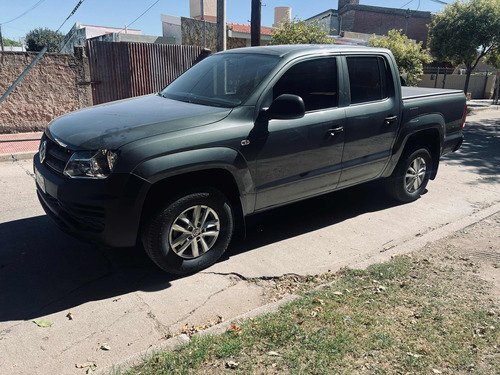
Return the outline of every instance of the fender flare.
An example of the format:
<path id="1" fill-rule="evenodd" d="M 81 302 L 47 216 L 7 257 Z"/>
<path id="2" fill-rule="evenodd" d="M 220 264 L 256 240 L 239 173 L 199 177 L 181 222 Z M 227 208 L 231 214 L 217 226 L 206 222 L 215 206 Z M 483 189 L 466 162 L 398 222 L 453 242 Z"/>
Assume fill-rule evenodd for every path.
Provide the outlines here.
<path id="1" fill-rule="evenodd" d="M 439 113 L 432 113 L 416 117 L 402 125 L 401 126 L 398 136 L 394 144 L 391 158 L 382 175 L 384 177 L 389 177 L 398 163 L 405 149 L 411 140 L 430 131 L 435 131 L 438 133 L 439 149 L 435 154 L 430 150 L 433 155 L 433 171 L 431 177 L 432 180 L 437 173 L 439 159 L 443 149 L 444 140 L 446 135 L 446 126 L 444 117 Z"/>
<path id="2" fill-rule="evenodd" d="M 226 147 L 212 147 L 203 149 L 188 150 L 174 153 L 151 158 L 137 165 L 131 173 L 153 184 L 168 179 L 173 178 L 191 173 L 200 172 L 213 169 L 221 169 L 227 171 L 233 178 L 239 193 L 241 206 L 244 214 L 248 213 L 253 211 L 255 203 L 255 188 L 254 181 L 246 160 L 237 150 Z"/>

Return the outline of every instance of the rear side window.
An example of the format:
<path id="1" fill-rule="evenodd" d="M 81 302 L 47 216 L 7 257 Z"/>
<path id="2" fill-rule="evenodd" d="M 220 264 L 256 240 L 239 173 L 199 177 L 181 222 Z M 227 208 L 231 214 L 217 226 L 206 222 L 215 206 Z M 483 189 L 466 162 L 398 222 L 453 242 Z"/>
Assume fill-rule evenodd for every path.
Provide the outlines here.
<path id="1" fill-rule="evenodd" d="M 298 95 L 304 100 L 306 111 L 311 111 L 330 108 L 338 106 L 338 79 L 336 58 L 321 58 L 299 63 L 291 67 L 279 80 L 273 88 L 273 100 L 283 94 L 291 94 Z"/>
<path id="2" fill-rule="evenodd" d="M 347 60 L 349 75 L 351 98 L 351 104 L 382 100 L 392 95 L 391 90 L 392 80 L 390 75 L 390 71 L 384 58 L 373 56 L 367 57 L 361 56 L 359 57 L 348 57 Z"/>

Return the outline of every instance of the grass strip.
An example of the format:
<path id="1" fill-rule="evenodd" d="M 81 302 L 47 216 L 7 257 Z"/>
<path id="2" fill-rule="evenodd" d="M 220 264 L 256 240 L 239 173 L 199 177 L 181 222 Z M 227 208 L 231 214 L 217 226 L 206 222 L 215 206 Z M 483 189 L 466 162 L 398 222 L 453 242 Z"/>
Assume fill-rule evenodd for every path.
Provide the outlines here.
<path id="1" fill-rule="evenodd" d="M 127 370 L 122 374 L 183 374 L 220 373 L 341 374 L 363 373 L 378 374 L 487 374 L 500 373 L 499 309 L 484 291 L 489 286 L 473 273 L 462 273 L 457 278 L 454 267 L 414 256 L 397 256 L 389 262 L 370 266 L 367 270 L 342 270 L 337 282 L 328 287 L 303 293 L 303 297 L 283 307 L 279 312 L 248 321 L 240 326 L 234 325 L 222 336 L 192 337 L 190 344 L 175 351 L 159 353 L 144 361 L 141 366 Z"/>

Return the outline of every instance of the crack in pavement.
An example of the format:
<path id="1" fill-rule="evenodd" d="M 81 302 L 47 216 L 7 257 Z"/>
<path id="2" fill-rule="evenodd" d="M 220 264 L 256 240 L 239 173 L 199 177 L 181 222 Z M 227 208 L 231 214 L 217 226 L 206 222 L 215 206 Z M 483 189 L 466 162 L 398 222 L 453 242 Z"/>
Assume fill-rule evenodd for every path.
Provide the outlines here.
<path id="1" fill-rule="evenodd" d="M 134 295 L 142 304 L 147 309 L 141 308 L 142 311 L 148 311 L 147 316 L 147 318 L 152 320 L 154 324 L 155 329 L 164 337 L 168 337 L 172 334 L 169 327 L 168 327 L 161 322 L 156 316 L 153 312 L 151 307 L 149 305 L 138 293 L 139 292 L 135 292 Z"/>
<path id="2" fill-rule="evenodd" d="M 206 300 L 200 305 L 196 307 L 186 314 L 181 318 L 174 322 L 171 326 L 174 326 L 189 318 L 189 317 L 208 303 L 212 298 L 234 286 L 235 285 L 230 285 L 208 296 Z"/>
<path id="3" fill-rule="evenodd" d="M 286 273 L 282 274 L 279 276 L 265 276 L 251 277 L 247 277 L 241 274 L 234 272 L 225 273 L 219 272 L 203 272 L 202 270 L 201 274 L 206 274 L 222 276 L 235 276 L 239 278 L 243 281 L 247 281 L 249 282 L 261 280 L 264 281 L 270 281 L 278 279 L 283 277 L 290 276 L 304 276 L 296 273 Z"/>
<path id="4" fill-rule="evenodd" d="M 29 176 L 35 180 L 35 176 L 34 173 L 30 172 L 30 170 L 24 167 L 14 155 L 10 155 L 12 156 L 12 161 L 20 168 Z"/>

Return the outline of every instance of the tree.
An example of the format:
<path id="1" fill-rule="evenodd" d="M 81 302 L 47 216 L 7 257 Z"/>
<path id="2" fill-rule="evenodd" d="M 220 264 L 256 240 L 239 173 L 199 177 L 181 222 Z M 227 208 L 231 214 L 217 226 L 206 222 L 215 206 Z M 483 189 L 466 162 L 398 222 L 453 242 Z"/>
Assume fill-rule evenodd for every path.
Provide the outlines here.
<path id="1" fill-rule="evenodd" d="M 458 0 L 453 4 L 446 6 L 444 11 L 433 16 L 429 31 L 430 40 L 429 45 L 432 56 L 441 61 L 451 61 L 455 66 L 463 63 L 466 67 L 467 73 L 464 92 L 467 93 L 471 74 L 481 59 L 500 46 L 500 0 L 474 0 L 463 2 Z"/>
<path id="2" fill-rule="evenodd" d="M 401 75 L 406 77 L 407 83 L 411 86 L 416 85 L 423 73 L 423 63 L 427 63 L 432 61 L 432 59 L 422 48 L 422 43 L 415 43 L 408 39 L 408 37 L 402 33 L 402 30 L 393 29 L 388 32 L 388 35 L 378 38 L 374 35 L 369 41 L 368 45 L 374 47 L 380 47 L 390 49 L 395 58 Z"/>
<path id="3" fill-rule="evenodd" d="M 21 47 L 22 45 L 22 43 L 11 39 L 5 38 L 3 38 L 3 42 L 4 46 L 8 46 Z"/>
<path id="4" fill-rule="evenodd" d="M 51 30 L 47 28 L 37 28 L 32 30 L 26 34 L 25 42 L 26 42 L 28 52 L 29 51 L 40 51 L 43 47 L 47 47 L 47 51 L 52 52 L 58 52 L 59 48 L 64 36 L 61 32 Z"/>
<path id="5" fill-rule="evenodd" d="M 311 22 L 306 22 L 296 17 L 290 22 L 286 21 L 280 23 L 278 29 L 273 32 L 270 44 L 274 45 L 287 44 L 330 44 L 333 42 L 328 37 L 328 32 L 324 30 L 321 26 L 319 26 L 317 21 Z"/>

